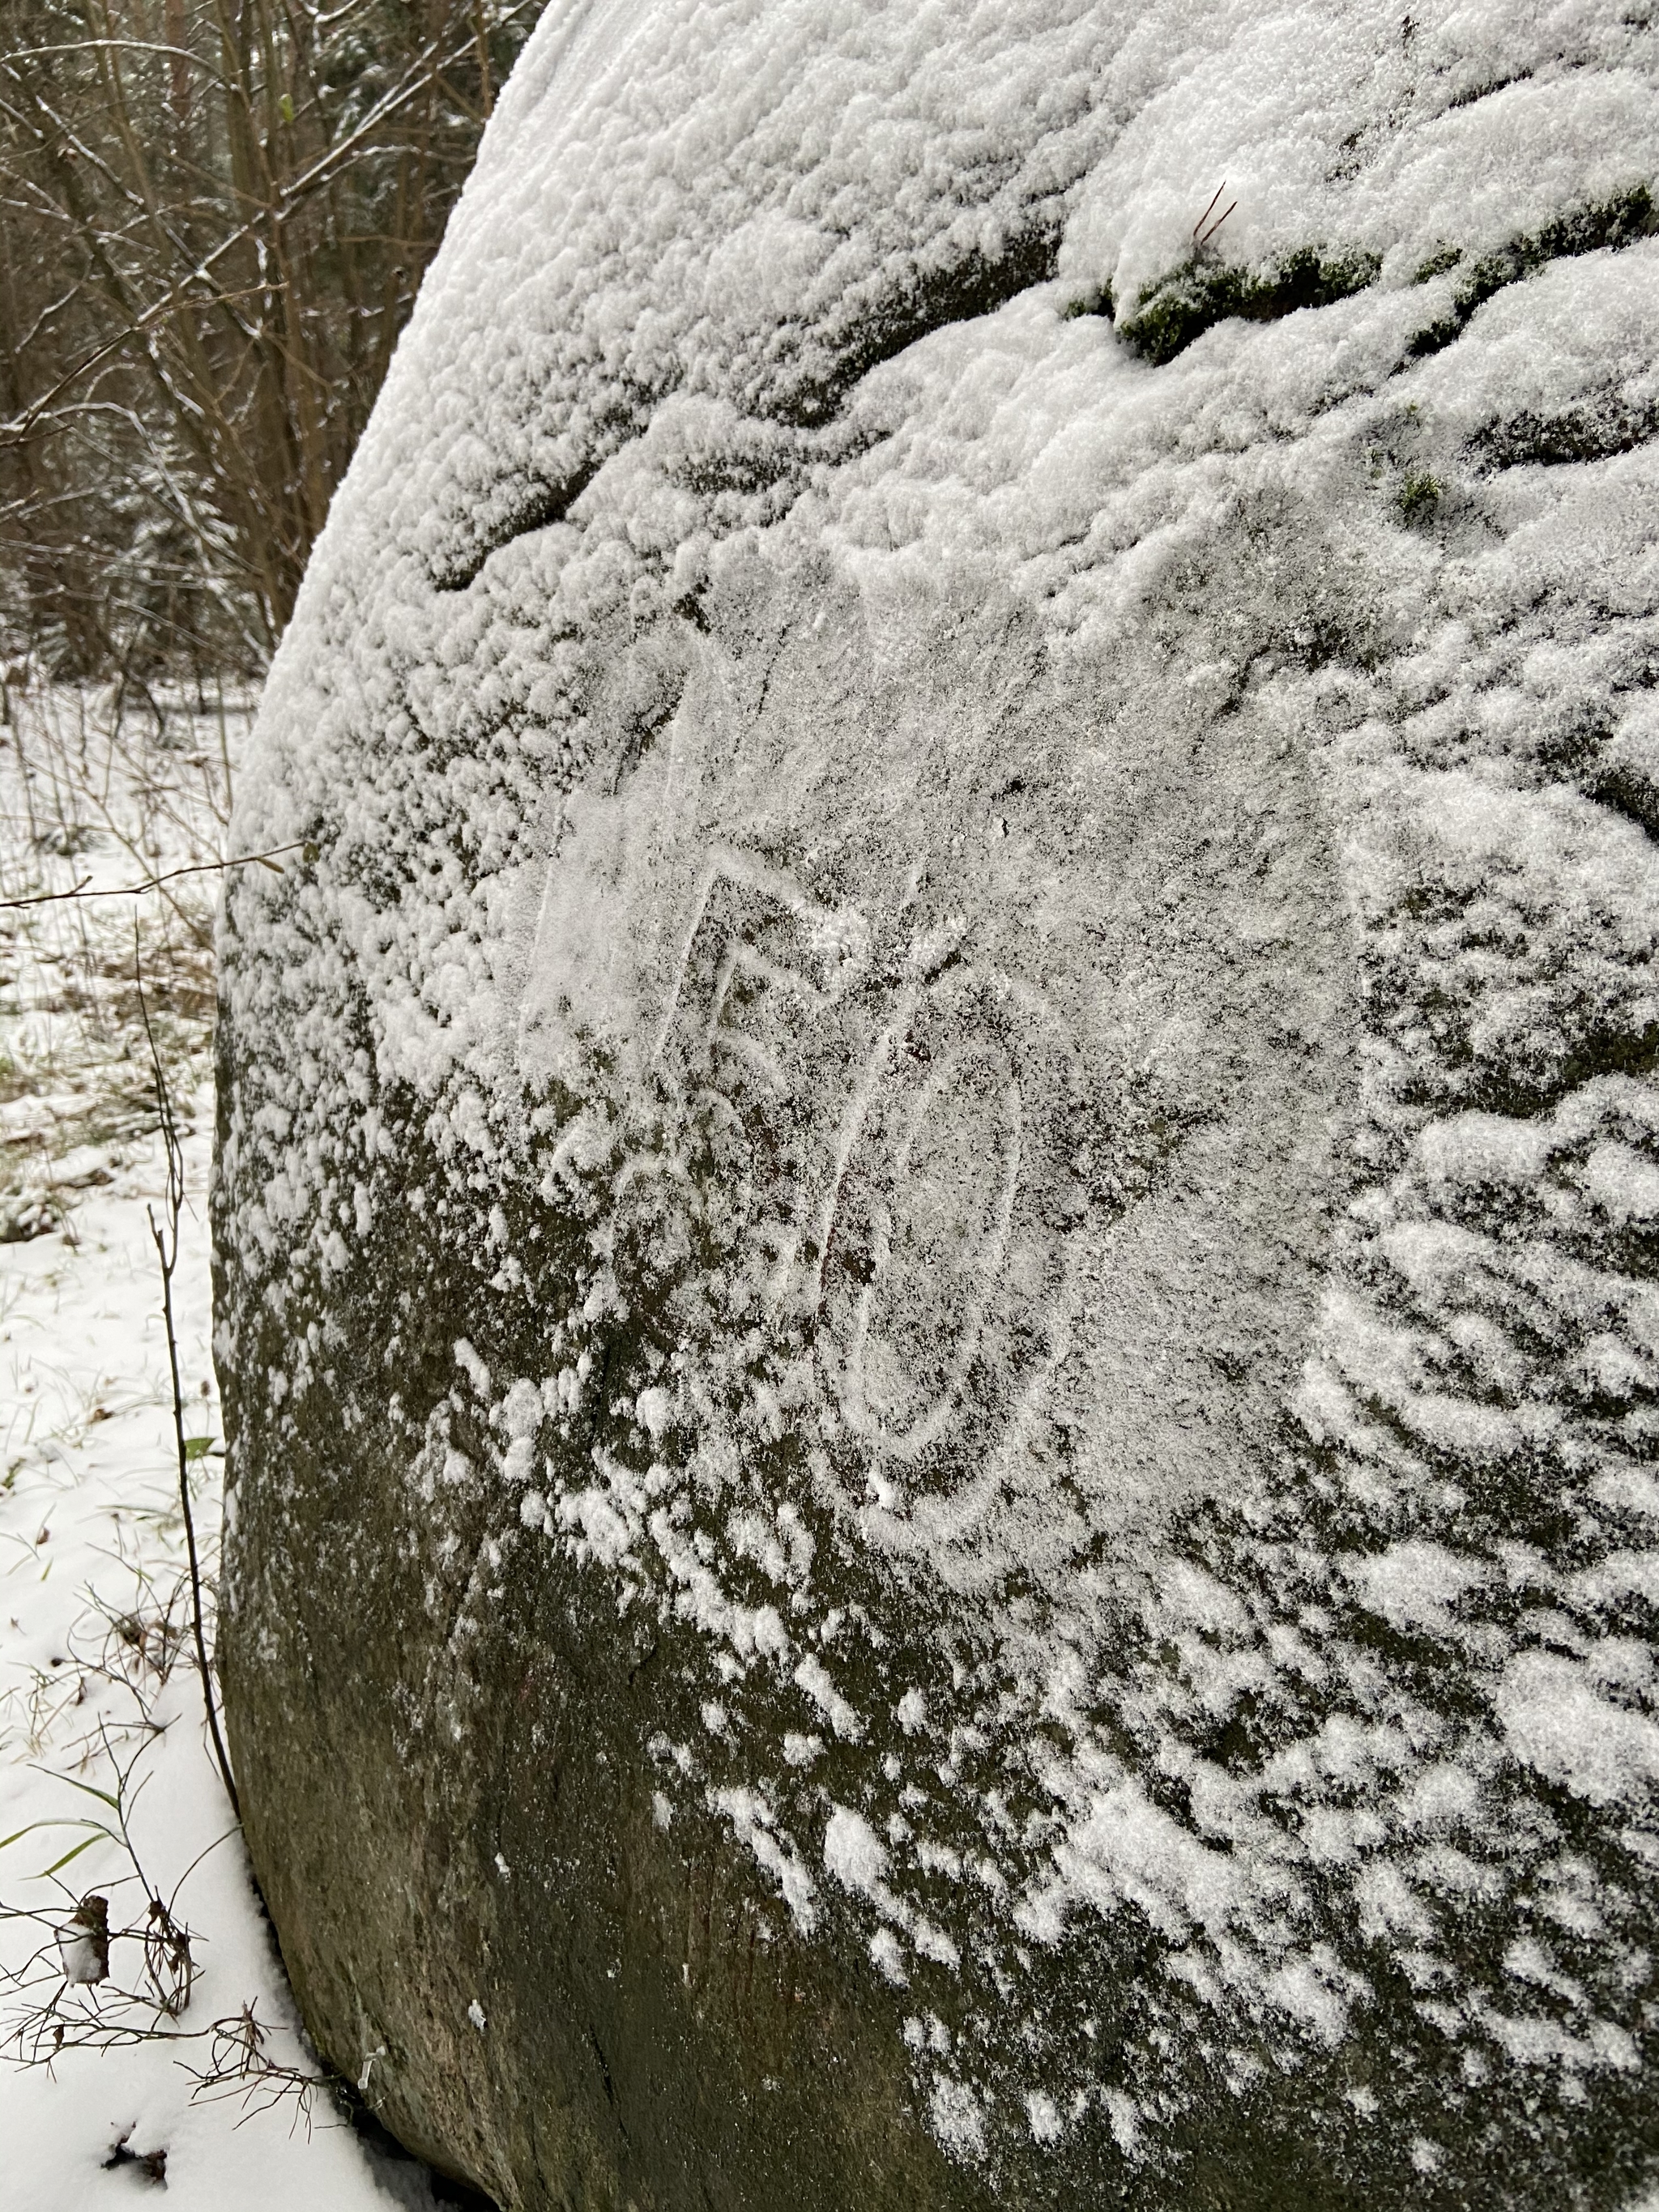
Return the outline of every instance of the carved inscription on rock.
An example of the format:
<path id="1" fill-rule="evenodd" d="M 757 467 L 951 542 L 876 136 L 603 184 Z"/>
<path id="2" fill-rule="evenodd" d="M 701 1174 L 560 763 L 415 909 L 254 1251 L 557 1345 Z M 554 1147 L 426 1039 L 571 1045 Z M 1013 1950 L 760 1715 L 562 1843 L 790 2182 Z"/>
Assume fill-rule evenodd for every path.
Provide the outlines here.
<path id="1" fill-rule="evenodd" d="M 742 1292 L 706 1308 L 730 1343 L 769 1328 L 791 1364 L 785 1425 L 811 1447 L 817 1491 L 881 1549 L 936 1562 L 963 1590 L 1042 1540 L 1050 1558 L 1092 1554 L 1140 1516 L 1236 1480 L 1253 1433 L 1266 1434 L 1301 1354 L 1339 1056 L 1314 1060 L 1298 1039 L 1337 1035 L 1346 955 L 1304 765 L 1280 731 L 1241 714 L 1221 750 L 1172 710 L 1157 752 L 1109 719 L 1110 673 L 1091 665 L 1085 685 L 1032 660 L 1017 620 L 928 606 L 871 613 L 840 586 L 821 605 L 787 577 L 763 583 L 744 642 L 699 635 L 677 711 L 646 747 L 564 797 L 517 1004 L 519 1066 L 531 1091 L 556 1082 L 569 1100 L 670 1098 L 726 1133 L 715 1181 L 743 1219 Z"/>
<path id="2" fill-rule="evenodd" d="M 902 1516 L 915 1497 L 961 1493 L 1042 1361 L 1048 1312 L 1063 1271 L 1064 1232 L 1046 1198 L 1060 1172 L 1064 1102 L 1075 1056 L 1055 1010 L 1019 979 L 964 958 L 965 919 L 931 926 L 817 901 L 791 875 L 728 846 L 712 854 L 655 1056 L 679 1081 L 727 1097 L 750 1127 L 765 1203 L 756 1233 L 769 1252 L 768 1304 L 791 1308 L 811 1324 L 826 1431 L 843 1433 L 867 1464 L 867 1494 L 886 1515 Z"/>

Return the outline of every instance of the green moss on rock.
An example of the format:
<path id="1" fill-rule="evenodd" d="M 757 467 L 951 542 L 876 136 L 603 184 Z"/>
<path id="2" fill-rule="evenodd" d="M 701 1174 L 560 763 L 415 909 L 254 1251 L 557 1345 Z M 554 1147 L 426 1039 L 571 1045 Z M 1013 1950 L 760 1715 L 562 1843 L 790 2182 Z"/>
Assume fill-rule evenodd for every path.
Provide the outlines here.
<path id="1" fill-rule="evenodd" d="M 1265 267 L 1251 270 L 1223 262 L 1202 250 L 1139 292 L 1130 313 L 1117 324 L 1119 336 L 1133 350 L 1158 367 L 1170 362 L 1217 324 L 1232 318 L 1261 322 L 1279 319 L 1300 310 L 1329 306 L 1374 283 L 1381 265 L 1376 255 L 1358 252 L 1326 255 L 1319 247 L 1305 246 Z"/>
<path id="2" fill-rule="evenodd" d="M 1473 264 L 1456 289 L 1449 310 L 1415 335 L 1409 350 L 1415 358 L 1439 352 L 1455 341 L 1479 307 L 1501 290 L 1532 275 L 1553 260 L 1605 250 L 1618 251 L 1659 232 L 1659 208 L 1650 186 L 1646 182 L 1567 214 L 1531 233 L 1521 234 Z M 1448 263 L 1437 255 L 1418 272 L 1420 282 L 1456 264 L 1459 255 Z"/>

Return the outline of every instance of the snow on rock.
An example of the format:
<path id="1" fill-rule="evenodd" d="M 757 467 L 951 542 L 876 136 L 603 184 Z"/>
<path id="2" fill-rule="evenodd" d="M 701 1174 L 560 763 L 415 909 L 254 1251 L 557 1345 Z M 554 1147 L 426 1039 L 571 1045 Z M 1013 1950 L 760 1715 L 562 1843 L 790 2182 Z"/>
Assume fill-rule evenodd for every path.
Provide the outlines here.
<path id="1" fill-rule="evenodd" d="M 550 10 L 505 94 L 273 669 L 236 832 L 249 850 L 303 840 L 306 865 L 232 885 L 224 931 L 221 1363 L 232 1456 L 228 1695 L 253 1854 L 310 2026 L 348 2075 L 377 2050 L 390 2124 L 512 2206 L 696 2189 L 718 2205 L 1107 2203 L 1454 2203 L 1498 2170 L 1514 2206 L 1623 2205 L 1651 2185 L 1650 2010 L 1659 1431 L 1656 549 L 1659 48 L 1629 7 L 1015 3 L 928 10 L 618 3 Z"/>

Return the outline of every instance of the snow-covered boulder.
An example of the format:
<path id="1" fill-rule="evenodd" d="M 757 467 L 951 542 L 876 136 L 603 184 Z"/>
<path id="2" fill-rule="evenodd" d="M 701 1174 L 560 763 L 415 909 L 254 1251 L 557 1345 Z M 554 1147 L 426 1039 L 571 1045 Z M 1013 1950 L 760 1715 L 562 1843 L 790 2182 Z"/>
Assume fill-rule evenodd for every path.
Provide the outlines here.
<path id="1" fill-rule="evenodd" d="M 217 1240 L 228 1443 L 225 1688 L 252 1856 L 317 2042 L 400 2136 L 513 2207 L 1340 2207 L 1633 2205 L 1659 2161 L 1654 2082 L 1659 1305 L 1659 40 L 1631 5 L 1014 0 L 944 8 L 574 1 L 550 9 L 505 94 L 273 667 L 236 839 L 282 861 L 240 872 L 226 902 Z"/>

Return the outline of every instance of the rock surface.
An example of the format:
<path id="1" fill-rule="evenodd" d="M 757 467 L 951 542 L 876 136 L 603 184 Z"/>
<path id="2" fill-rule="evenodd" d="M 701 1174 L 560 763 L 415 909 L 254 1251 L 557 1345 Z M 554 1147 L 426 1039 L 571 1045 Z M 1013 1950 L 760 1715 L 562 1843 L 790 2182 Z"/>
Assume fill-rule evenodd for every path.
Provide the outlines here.
<path id="1" fill-rule="evenodd" d="M 1653 2088 L 1659 1170 L 1659 97 L 1653 29 L 1639 9 L 1113 4 L 1019 0 L 951 11 L 621 3 L 550 10 L 506 93 L 273 668 L 236 834 L 286 863 L 240 872 L 226 902 L 216 1234 L 229 1462 L 223 1672 L 250 1848 L 318 2045 L 412 2147 L 518 2208 L 1445 2207 L 1632 2208 L 1659 2172 Z"/>

